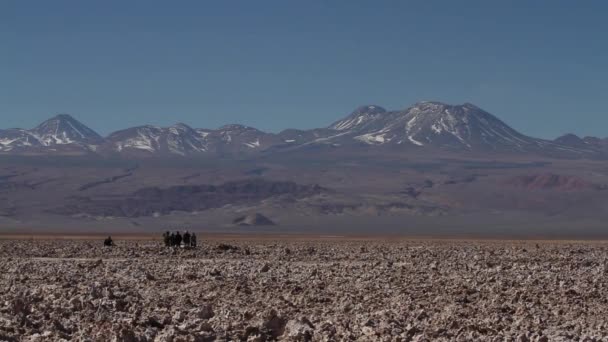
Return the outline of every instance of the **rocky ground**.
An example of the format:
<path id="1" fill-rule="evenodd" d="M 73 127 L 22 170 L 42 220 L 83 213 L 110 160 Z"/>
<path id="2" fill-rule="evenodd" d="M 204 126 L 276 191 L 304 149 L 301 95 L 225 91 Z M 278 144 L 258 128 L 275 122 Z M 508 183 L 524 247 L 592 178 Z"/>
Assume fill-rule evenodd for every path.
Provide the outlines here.
<path id="1" fill-rule="evenodd" d="M 608 340 L 608 244 L 597 243 L 541 242 L 414 241 L 240 240 L 206 242 L 196 250 L 170 250 L 153 241 L 116 241 L 117 247 L 104 248 L 99 240 L 0 240 L 0 341 L 265 341 L 269 340 L 304 341 L 533 341 Z"/>

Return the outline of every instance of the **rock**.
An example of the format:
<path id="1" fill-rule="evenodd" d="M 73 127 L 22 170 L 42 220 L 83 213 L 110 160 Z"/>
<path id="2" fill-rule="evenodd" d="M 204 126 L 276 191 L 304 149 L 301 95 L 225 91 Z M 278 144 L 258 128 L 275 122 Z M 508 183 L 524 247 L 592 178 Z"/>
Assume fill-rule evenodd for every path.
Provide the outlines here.
<path id="1" fill-rule="evenodd" d="M 302 318 L 298 320 L 291 320 L 287 322 L 283 336 L 294 338 L 299 341 L 310 341 L 314 335 L 314 327 L 310 321 L 306 318 Z"/>
<path id="2" fill-rule="evenodd" d="M 0 240 L 0 341 L 226 341 L 429 341 L 440 340 L 469 341 L 474 340 L 503 341 L 602 340 L 608 327 L 602 318 L 608 316 L 608 280 L 605 271 L 608 260 L 608 250 L 600 243 L 575 242 L 461 241 L 403 241 L 353 240 L 345 241 L 234 239 L 205 244 L 194 250 L 177 250 L 175 255 L 157 253 L 166 249 L 153 241 L 122 241 L 119 247 L 106 251 L 87 240 Z M 90 267 L 98 259 L 103 259 L 103 267 Z M 150 282 L 145 274 L 153 274 L 156 280 Z"/>
<path id="3" fill-rule="evenodd" d="M 239 248 L 235 246 L 228 244 L 222 243 L 217 246 L 217 250 L 220 251 L 224 252 L 229 251 L 237 251 Z"/>
<path id="4" fill-rule="evenodd" d="M 368 326 L 366 326 L 362 328 L 362 333 L 366 336 L 370 337 L 375 335 L 375 332 L 373 328 Z"/>
<path id="5" fill-rule="evenodd" d="M 138 342 L 138 340 L 133 330 L 125 326 L 121 326 L 118 330 L 118 332 L 111 341 L 115 342 Z"/>
<path id="6" fill-rule="evenodd" d="M 185 314 L 181 311 L 176 311 L 173 316 L 172 319 L 172 323 L 174 324 L 181 323 L 185 318 Z"/>
<path id="7" fill-rule="evenodd" d="M 263 324 L 263 328 L 268 331 L 273 338 L 276 338 L 283 335 L 286 323 L 287 323 L 283 317 L 279 316 L 276 310 L 272 309 L 265 316 Z"/>
<path id="8" fill-rule="evenodd" d="M 195 316 L 201 319 L 209 319 L 215 316 L 215 314 L 213 310 L 213 308 L 210 304 L 206 304 L 195 310 Z"/>
<path id="9" fill-rule="evenodd" d="M 172 326 L 168 326 L 155 337 L 154 342 L 174 342 L 175 338 L 177 335 L 175 328 Z"/>
<path id="10" fill-rule="evenodd" d="M 214 333 L 208 332 L 204 332 L 202 333 L 196 334 L 194 337 L 194 342 L 212 342 L 217 341 L 217 337 Z"/>
<path id="11" fill-rule="evenodd" d="M 144 337 L 146 341 L 154 341 L 156 336 L 158 335 L 158 330 L 157 328 L 149 327 L 151 328 L 147 328 L 144 333 Z"/>

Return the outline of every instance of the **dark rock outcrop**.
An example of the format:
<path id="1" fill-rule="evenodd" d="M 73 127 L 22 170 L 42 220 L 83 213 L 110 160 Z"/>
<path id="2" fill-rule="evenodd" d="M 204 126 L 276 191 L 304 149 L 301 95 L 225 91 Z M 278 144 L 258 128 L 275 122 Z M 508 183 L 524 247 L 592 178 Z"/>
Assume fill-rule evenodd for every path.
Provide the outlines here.
<path id="1" fill-rule="evenodd" d="M 217 208 L 230 204 L 235 205 L 253 203 L 266 199 L 282 196 L 286 198 L 303 198 L 318 194 L 327 190 L 317 185 L 302 185 L 291 182 L 276 182 L 259 179 L 248 179 L 239 181 L 228 182 L 220 185 L 200 185 L 174 186 L 167 188 L 152 187 L 139 190 L 127 196 L 120 198 L 114 197 L 102 198 L 81 197 L 73 198 L 67 206 L 53 210 L 53 213 L 75 215 L 80 215 L 84 214 L 94 216 L 133 217 L 163 215 L 176 211 L 191 212 Z"/>

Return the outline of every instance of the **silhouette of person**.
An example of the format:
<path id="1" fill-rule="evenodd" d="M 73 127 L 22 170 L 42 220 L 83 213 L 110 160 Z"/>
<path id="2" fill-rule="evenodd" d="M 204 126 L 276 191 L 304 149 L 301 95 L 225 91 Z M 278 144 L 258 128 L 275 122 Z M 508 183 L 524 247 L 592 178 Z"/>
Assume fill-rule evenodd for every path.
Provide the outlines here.
<path id="1" fill-rule="evenodd" d="M 175 246 L 180 247 L 182 242 L 182 237 L 180 233 L 178 232 L 176 232 L 175 237 Z"/>
<path id="2" fill-rule="evenodd" d="M 169 247 L 171 244 L 171 237 L 169 231 L 165 231 L 167 232 L 163 233 L 163 240 L 166 247 Z"/>
<path id="3" fill-rule="evenodd" d="M 183 236 L 183 242 L 185 247 L 190 247 L 191 237 L 190 233 L 187 231 L 186 231 Z"/>
<path id="4" fill-rule="evenodd" d="M 114 246 L 114 243 L 111 237 L 112 236 L 107 236 L 109 237 L 104 240 L 104 246 L 108 246 L 110 247 Z"/>

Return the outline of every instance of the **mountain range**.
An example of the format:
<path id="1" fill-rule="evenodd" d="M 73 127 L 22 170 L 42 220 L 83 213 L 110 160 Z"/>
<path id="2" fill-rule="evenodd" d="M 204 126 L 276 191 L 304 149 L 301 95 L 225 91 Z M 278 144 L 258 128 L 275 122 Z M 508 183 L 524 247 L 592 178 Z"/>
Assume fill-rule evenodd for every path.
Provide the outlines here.
<path id="1" fill-rule="evenodd" d="M 450 105 L 438 102 L 420 102 L 404 110 L 388 111 L 377 105 L 361 106 L 344 118 L 335 122 L 328 127 L 309 130 L 288 129 L 276 134 L 237 124 L 227 125 L 216 129 L 194 128 L 180 122 L 167 128 L 147 125 L 123 129 L 103 137 L 68 114 L 60 114 L 31 129 L 10 129 L 0 130 L 0 154 L 49 154 L 145 157 L 164 156 L 229 156 L 279 152 L 318 147 L 352 148 L 369 146 L 402 149 L 440 148 L 445 150 L 502 153 L 528 153 L 558 157 L 576 157 L 603 158 L 608 157 L 608 139 L 589 137 L 581 138 L 569 133 L 552 141 L 527 136 L 515 130 L 493 115 L 472 104 Z"/>
<path id="2" fill-rule="evenodd" d="M 241 125 L 227 125 L 217 129 L 195 128 L 180 123 L 169 127 L 145 126 L 131 127 L 103 136 L 66 114 L 56 116 L 31 129 L 8 129 L 0 131 L 0 233 L 47 232 L 151 232 L 177 226 L 187 226 L 200 231 L 226 232 L 241 229 L 265 229 L 272 232 L 334 234 L 382 234 L 565 237 L 608 237 L 608 140 L 567 134 L 551 141 L 528 136 L 517 131 L 493 115 L 472 104 L 450 105 L 437 102 L 421 102 L 403 110 L 389 111 L 377 105 L 362 106 L 327 127 L 307 130 L 288 129 L 278 133 L 269 133 Z M 252 217 L 259 213 L 276 224 L 264 227 L 234 225 L 243 217 Z"/>

